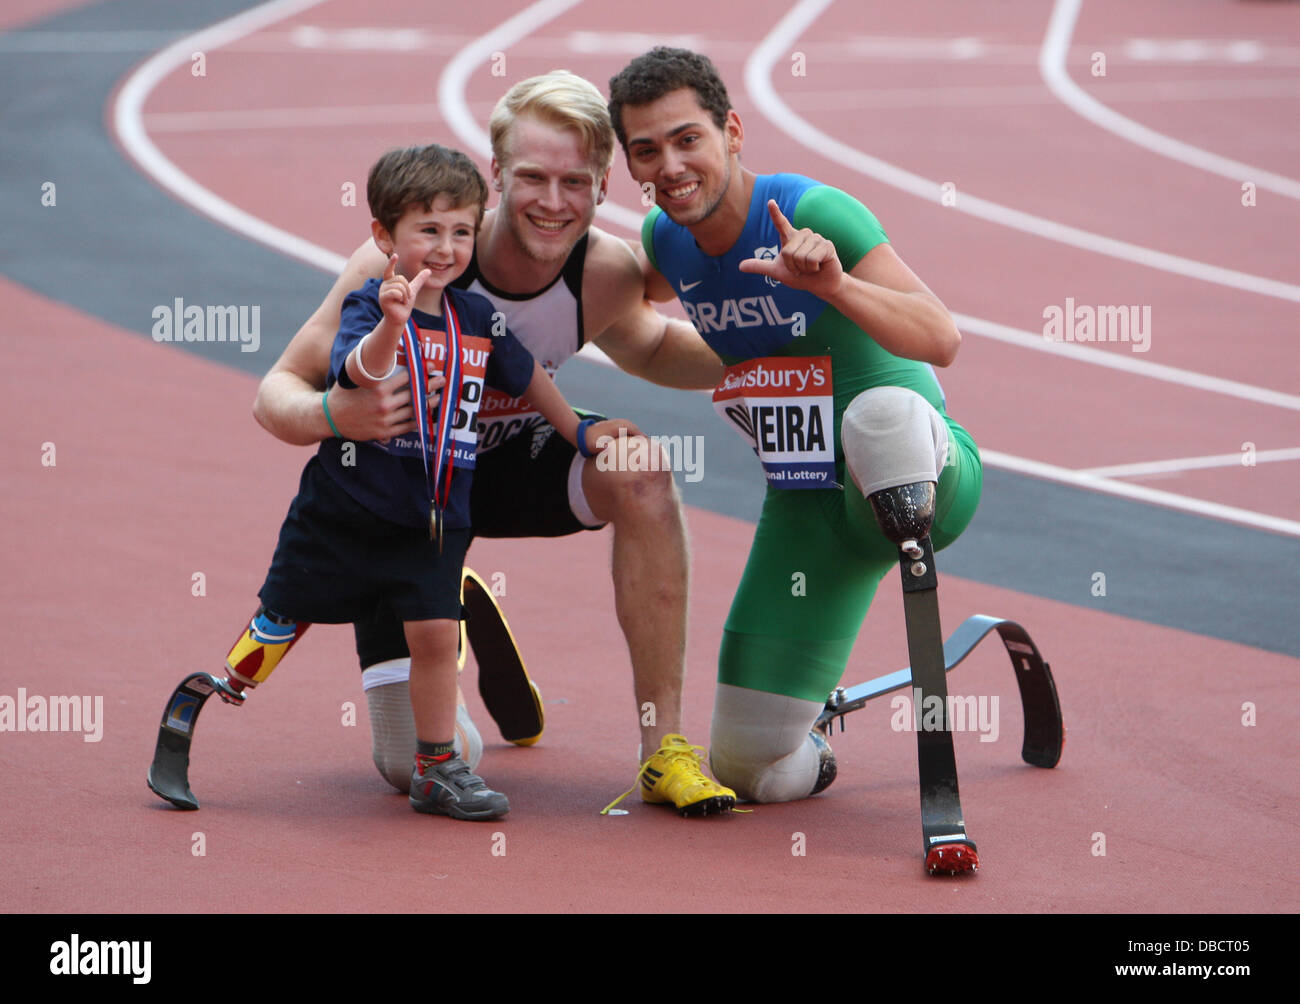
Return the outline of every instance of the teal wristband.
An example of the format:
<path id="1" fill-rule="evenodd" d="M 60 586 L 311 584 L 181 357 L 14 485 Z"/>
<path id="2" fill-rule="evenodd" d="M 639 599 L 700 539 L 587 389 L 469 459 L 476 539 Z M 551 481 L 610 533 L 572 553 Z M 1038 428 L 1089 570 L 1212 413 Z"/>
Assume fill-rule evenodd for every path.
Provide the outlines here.
<path id="1" fill-rule="evenodd" d="M 343 438 L 336 427 L 331 415 L 328 405 L 328 397 L 329 389 L 327 389 L 323 395 L 322 402 L 325 416 L 332 431 L 337 438 Z"/>

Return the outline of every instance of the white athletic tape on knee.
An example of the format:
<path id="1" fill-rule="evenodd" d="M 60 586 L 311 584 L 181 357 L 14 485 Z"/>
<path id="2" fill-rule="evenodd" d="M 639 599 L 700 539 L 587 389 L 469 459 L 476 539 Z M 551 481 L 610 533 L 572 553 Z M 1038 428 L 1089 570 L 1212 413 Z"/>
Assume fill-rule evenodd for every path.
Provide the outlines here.
<path id="1" fill-rule="evenodd" d="M 567 490 L 569 505 L 573 514 L 584 526 L 594 528 L 605 525 L 594 513 L 586 496 L 583 484 L 583 473 L 585 461 L 581 454 L 575 453 L 567 477 Z"/>
<path id="2" fill-rule="evenodd" d="M 936 409 L 917 393 L 903 387 L 877 387 L 858 394 L 845 410 L 841 430 L 846 466 L 854 483 L 865 496 L 886 488 L 926 481 L 936 481 L 946 462 L 949 445 L 948 428 Z"/>
<path id="3" fill-rule="evenodd" d="M 717 684 L 710 750 L 711 767 L 719 782 L 735 789 L 739 796 L 757 802 L 776 802 L 796 800 L 810 795 L 818 777 L 819 753 L 809 736 L 810 729 L 824 705 L 820 702 L 804 700 L 725 684 Z"/>

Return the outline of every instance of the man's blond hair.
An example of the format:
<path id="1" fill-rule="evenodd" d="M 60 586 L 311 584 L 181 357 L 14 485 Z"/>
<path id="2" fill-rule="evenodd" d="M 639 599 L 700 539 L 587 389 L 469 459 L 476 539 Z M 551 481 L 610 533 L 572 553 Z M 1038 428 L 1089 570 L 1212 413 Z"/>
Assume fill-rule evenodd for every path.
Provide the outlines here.
<path id="1" fill-rule="evenodd" d="M 530 117 L 546 124 L 577 131 L 587 160 L 603 175 L 613 162 L 615 138 L 605 99 L 594 84 L 566 70 L 553 71 L 518 82 L 502 97 L 493 110 L 489 124 L 491 144 L 494 157 L 503 167 L 509 163 L 511 152 L 509 145 L 511 127 L 517 118 Z"/>

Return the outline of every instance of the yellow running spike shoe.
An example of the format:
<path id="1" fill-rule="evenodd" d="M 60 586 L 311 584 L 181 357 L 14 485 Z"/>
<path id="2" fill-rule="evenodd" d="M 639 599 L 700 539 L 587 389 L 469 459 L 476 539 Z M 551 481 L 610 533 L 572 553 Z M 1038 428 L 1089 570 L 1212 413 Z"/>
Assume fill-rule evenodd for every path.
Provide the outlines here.
<path id="1" fill-rule="evenodd" d="M 734 791 L 717 783 L 705 775 L 701 767 L 703 748 L 693 746 L 681 735 L 671 734 L 665 736 L 659 750 L 646 761 L 639 774 L 642 799 L 648 803 L 673 803 L 682 816 L 708 815 L 732 810 L 737 802 Z"/>

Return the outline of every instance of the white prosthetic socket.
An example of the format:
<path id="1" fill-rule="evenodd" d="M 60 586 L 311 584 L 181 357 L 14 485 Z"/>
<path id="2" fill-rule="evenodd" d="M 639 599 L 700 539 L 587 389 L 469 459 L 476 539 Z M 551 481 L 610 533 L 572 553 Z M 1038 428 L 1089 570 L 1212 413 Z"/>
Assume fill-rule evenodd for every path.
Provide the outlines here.
<path id="1" fill-rule="evenodd" d="M 824 707 L 824 702 L 806 700 L 719 683 L 716 692 L 710 744 L 710 762 L 713 773 L 719 782 L 734 789 L 739 797 L 757 802 L 777 802 L 797 800 L 811 795 L 818 781 L 820 752 L 809 734 L 814 722 Z"/>
<path id="2" fill-rule="evenodd" d="M 919 482 L 937 482 L 946 462 L 950 446 L 947 426 L 935 408 L 914 391 L 902 387 L 887 386 L 869 389 L 857 395 L 844 411 L 841 430 L 846 466 L 854 483 L 865 497 L 881 490 Z"/>
<path id="3" fill-rule="evenodd" d="M 408 792 L 417 743 L 415 726 L 409 691 L 410 659 L 402 658 L 374 664 L 362 672 L 363 686 L 367 699 L 372 735 L 372 758 L 380 774 L 397 790 L 404 793 Z M 471 719 L 458 691 L 458 702 L 454 742 L 456 753 L 474 771 L 482 759 L 483 745 L 481 736 Z"/>

